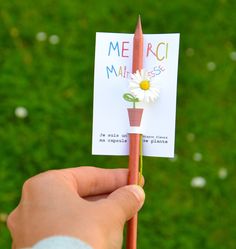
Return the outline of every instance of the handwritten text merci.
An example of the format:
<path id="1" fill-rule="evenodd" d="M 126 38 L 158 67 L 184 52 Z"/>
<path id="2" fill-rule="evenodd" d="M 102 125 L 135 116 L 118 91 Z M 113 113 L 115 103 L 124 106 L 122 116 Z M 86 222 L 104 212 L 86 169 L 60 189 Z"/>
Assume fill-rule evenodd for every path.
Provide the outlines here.
<path id="1" fill-rule="evenodd" d="M 155 46 L 151 43 L 149 41 L 146 48 L 144 48 L 144 51 L 146 51 L 146 57 L 153 56 L 155 56 L 158 62 L 159 61 L 163 61 L 163 60 L 168 58 L 168 43 L 166 42 L 160 42 Z M 114 56 L 114 54 L 120 57 L 129 58 L 130 54 L 130 52 L 132 48 L 129 41 L 124 41 L 119 44 L 119 42 L 112 42 L 112 41 L 109 43 L 108 56 Z"/>
<path id="2" fill-rule="evenodd" d="M 163 61 L 168 59 L 168 46 L 169 46 L 167 42 L 161 42 L 163 41 L 159 42 L 155 45 L 149 42 L 144 49 L 144 54 L 147 58 L 152 56 L 153 57 L 158 61 L 156 62 L 163 62 Z M 112 56 L 113 57 L 128 58 L 132 57 L 132 43 L 131 45 L 129 41 L 124 41 L 120 42 L 116 41 L 114 42 L 110 41 L 107 53 L 108 57 Z M 110 65 L 111 66 L 106 66 L 106 71 L 108 80 L 111 76 L 118 77 L 128 78 L 130 77 L 130 73 L 127 69 L 126 65 L 122 65 L 118 66 Z M 163 66 L 159 65 L 158 66 L 154 66 L 154 68 L 149 72 L 150 76 L 150 77 L 154 77 L 158 75 L 165 70 Z"/>

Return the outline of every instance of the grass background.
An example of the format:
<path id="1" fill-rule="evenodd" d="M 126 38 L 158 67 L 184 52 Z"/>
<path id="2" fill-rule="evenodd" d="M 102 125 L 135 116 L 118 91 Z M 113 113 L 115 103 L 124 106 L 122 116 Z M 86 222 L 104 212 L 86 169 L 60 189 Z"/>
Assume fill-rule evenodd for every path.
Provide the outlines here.
<path id="1" fill-rule="evenodd" d="M 236 60 L 231 58 L 236 48 L 235 16 L 236 0 L 200 0 L 196 1 L 180 0 L 173 1 L 131 0 L 126 2 L 102 0 L 98 1 L 60 0 L 20 1 L 14 0 L 8 1 L 0 0 L 0 212 L 3 216 L 11 211 L 18 203 L 22 184 L 27 178 L 44 170 L 82 165 L 93 165 L 110 168 L 127 166 L 127 157 L 91 156 L 91 147 L 94 49 L 96 31 L 119 32 L 133 33 L 138 13 L 142 16 L 144 33 L 165 33 L 180 32 L 181 36 L 178 85 L 178 99 L 176 141 L 176 160 L 157 158 L 145 158 L 144 173 L 146 180 L 145 188 L 147 196 L 146 203 L 140 214 L 139 235 L 139 248 L 144 249 L 154 248 L 171 249 L 177 248 L 186 249 L 236 249 L 236 202 L 235 198 L 236 186 L 235 168 L 236 154 L 235 146 L 236 138 L 235 128 L 236 108 L 235 104 L 236 80 Z M 0 248 L 10 248 L 10 237 L 3 218 L 0 224 Z M 55 34 L 59 36 L 60 42 L 54 46 L 47 41 L 40 42 L 35 39 L 36 34 L 42 30 L 49 36 Z M 201 189 L 191 188 L 190 183 L 192 178 L 199 175 L 207 180 L 206 186 Z M 17 118 L 14 113 L 17 106 L 24 106 L 28 111 L 28 117 L 24 119 Z M 223 180 L 218 177 L 218 170 L 224 167 L 228 172 L 228 177 Z M 202 161 L 192 160 L 195 152 L 202 153 Z M 208 62 L 213 62 L 213 67 L 210 71 Z M 189 139 L 193 134 L 195 139 Z"/>

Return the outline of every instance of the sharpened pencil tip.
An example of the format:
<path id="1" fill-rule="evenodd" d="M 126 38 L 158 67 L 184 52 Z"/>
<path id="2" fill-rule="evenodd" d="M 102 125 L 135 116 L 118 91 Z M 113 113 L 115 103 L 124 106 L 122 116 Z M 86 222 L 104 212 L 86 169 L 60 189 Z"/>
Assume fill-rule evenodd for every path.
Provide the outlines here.
<path id="1" fill-rule="evenodd" d="M 141 21 L 141 17 L 139 14 L 137 24 L 136 26 L 135 35 L 142 35 L 142 26 Z"/>

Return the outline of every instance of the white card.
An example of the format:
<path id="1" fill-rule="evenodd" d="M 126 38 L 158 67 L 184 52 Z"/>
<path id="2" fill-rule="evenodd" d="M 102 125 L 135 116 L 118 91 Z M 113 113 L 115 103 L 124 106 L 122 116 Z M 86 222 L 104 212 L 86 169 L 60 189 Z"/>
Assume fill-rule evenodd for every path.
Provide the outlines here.
<path id="1" fill-rule="evenodd" d="M 107 33 L 96 33 L 96 39 L 94 83 L 93 127 L 92 154 L 101 155 L 129 155 L 129 136 L 130 128 L 127 110 L 132 104 L 123 100 L 123 94 L 129 92 L 129 83 L 132 71 L 133 34 Z M 147 156 L 170 157 L 174 157 L 175 127 L 176 104 L 179 41 L 179 34 L 144 34 L 143 68 L 147 70 L 152 78 L 160 84 L 160 96 L 156 102 L 149 104 L 145 104 L 137 103 L 137 107 L 141 106 L 144 110 L 142 120 L 143 148 L 143 155 Z"/>

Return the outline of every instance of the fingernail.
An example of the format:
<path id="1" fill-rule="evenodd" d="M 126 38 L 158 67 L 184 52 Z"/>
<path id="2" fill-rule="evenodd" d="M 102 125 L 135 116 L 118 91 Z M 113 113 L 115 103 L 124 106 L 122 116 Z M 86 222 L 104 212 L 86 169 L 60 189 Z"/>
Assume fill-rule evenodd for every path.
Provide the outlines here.
<path id="1" fill-rule="evenodd" d="M 136 197 L 139 202 L 139 209 L 143 206 L 145 198 L 145 193 L 142 187 L 138 185 L 130 185 L 130 187 L 133 193 Z"/>
<path id="2" fill-rule="evenodd" d="M 144 176 L 140 174 L 139 175 L 139 183 L 138 186 L 139 184 L 142 188 L 144 186 L 145 182 Z"/>

